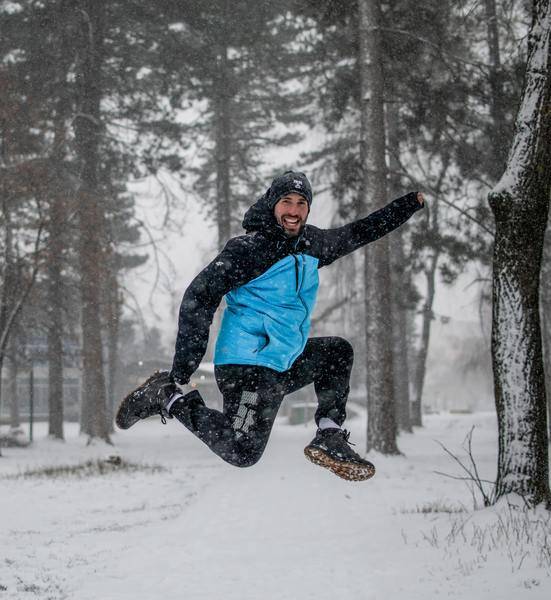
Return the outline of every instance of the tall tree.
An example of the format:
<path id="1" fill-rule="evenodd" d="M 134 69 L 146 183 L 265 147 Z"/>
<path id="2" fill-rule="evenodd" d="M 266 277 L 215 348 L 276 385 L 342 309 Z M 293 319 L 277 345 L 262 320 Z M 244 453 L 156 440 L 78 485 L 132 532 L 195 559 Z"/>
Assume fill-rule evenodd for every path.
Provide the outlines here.
<path id="1" fill-rule="evenodd" d="M 368 423 L 367 439 L 368 449 L 374 449 L 385 454 L 399 454 L 396 441 L 397 431 L 393 379 L 392 324 L 390 287 L 390 261 L 388 236 L 365 249 L 365 290 Z M 360 152 L 363 175 L 363 187 L 361 197 L 363 214 L 384 205 L 388 198 L 387 181 L 385 117 L 384 112 L 384 87 L 383 60 L 381 48 L 381 8 L 379 0 L 360 0 L 359 5 L 360 76 L 361 80 L 361 119 Z"/>
<path id="2" fill-rule="evenodd" d="M 62 276 L 61 272 L 63 264 L 63 239 L 64 235 L 63 226 L 65 214 L 63 199 L 58 188 L 50 197 L 49 228 L 47 271 L 48 275 L 48 332 L 47 336 L 48 350 L 48 413 L 49 417 L 48 432 L 50 436 L 59 439 L 64 439 L 63 424 L 63 308 L 65 304 L 63 293 Z"/>
<path id="3" fill-rule="evenodd" d="M 307 102 L 308 94 L 297 84 L 307 66 L 299 36 L 301 29 L 285 10 L 287 2 L 275 4 L 267 0 L 233 3 L 228 0 L 210 0 L 200 3 L 167 1 L 163 3 L 166 32 L 160 44 L 161 67 L 165 75 L 174 114 L 193 103 L 198 109 L 198 115 L 186 129 L 186 138 L 194 139 L 200 164 L 192 170 L 197 177 L 195 187 L 216 222 L 219 247 L 240 227 L 243 204 L 250 205 L 252 193 L 261 191 L 263 184 L 262 155 L 268 147 L 282 147 L 297 140 L 300 134 L 298 130 L 293 134 L 276 126 L 283 123 L 288 127 L 298 124 L 306 125 L 309 119 Z"/>
<path id="4" fill-rule="evenodd" d="M 494 149 L 489 164 L 489 168 L 492 181 L 496 181 L 504 170 L 507 154 L 507 148 L 510 137 L 510 128 L 507 119 L 507 104 L 504 89 L 504 76 L 502 67 L 498 18 L 495 0 L 484 0 L 489 56 L 489 86 L 491 91 L 490 98 L 490 112 L 494 127 L 493 132 Z"/>
<path id="5" fill-rule="evenodd" d="M 441 214 L 441 202 L 440 197 L 443 185 L 449 166 L 449 157 L 442 151 L 443 161 L 438 179 L 433 190 L 435 196 L 428 214 L 428 226 L 425 236 L 424 244 L 427 248 L 428 255 L 421 271 L 425 277 L 426 283 L 426 288 L 423 305 L 421 309 L 421 333 L 415 363 L 415 369 L 413 382 L 414 388 L 414 400 L 412 406 L 412 424 L 416 426 L 422 426 L 422 404 L 432 323 L 434 319 L 433 307 L 436 295 L 438 261 L 446 248 L 445 238 L 442 233 Z"/>
<path id="6" fill-rule="evenodd" d="M 495 393 L 499 433 L 498 469 L 496 487 L 498 498 L 513 491 L 520 494 L 533 504 L 545 501 L 551 506 L 551 493 L 549 487 L 548 443 L 546 424 L 546 401 L 539 313 L 539 283 L 543 244 L 549 209 L 551 181 L 551 4 L 548 0 L 534 0 L 523 94 L 516 120 L 514 138 L 508 156 L 505 172 L 488 197 L 496 225 L 493 264 L 493 286 L 492 347 Z"/>
<path id="7" fill-rule="evenodd" d="M 410 379 L 408 349 L 409 345 L 407 318 L 407 313 L 410 308 L 411 271 L 408 267 L 404 250 L 403 229 L 398 229 L 391 237 L 390 244 L 392 295 L 392 312 L 393 356 L 394 360 L 393 369 L 395 398 L 397 413 L 397 422 L 400 429 L 407 432 L 412 432 L 412 426 L 410 400 Z M 386 120 L 388 133 L 389 161 L 390 174 L 389 179 L 392 197 L 398 197 L 402 188 L 399 173 L 400 168 L 398 159 L 400 155 L 399 124 L 399 116 L 396 104 L 390 102 L 386 107 Z"/>
<path id="8" fill-rule="evenodd" d="M 8 359 L 7 363 L 8 369 L 7 377 L 8 397 L 10 417 L 10 428 L 14 430 L 18 429 L 20 425 L 20 419 L 19 402 L 17 381 L 20 370 L 20 361 L 21 357 L 19 356 L 16 332 L 11 335 L 7 357 Z"/>
<path id="9" fill-rule="evenodd" d="M 53 147 L 50 158 L 51 166 L 48 181 L 48 218 L 47 229 L 48 233 L 47 248 L 48 253 L 47 268 L 47 299 L 46 308 L 47 322 L 48 398 L 49 436 L 58 439 L 64 439 L 63 369 L 64 353 L 63 347 L 64 329 L 64 317 L 68 303 L 64 289 L 64 280 L 62 272 L 65 265 L 64 250 L 69 240 L 66 232 L 69 210 L 69 203 L 72 187 L 65 171 L 67 144 L 67 125 L 70 103 L 62 91 L 55 114 L 53 131 L 54 135 Z M 60 69 L 58 80 L 61 86 L 66 78 L 68 64 L 63 60 L 66 55 L 59 57 L 59 64 L 66 67 Z M 60 44 L 62 49 L 67 49 L 67 44 Z M 64 34 L 60 31 L 60 38 Z"/>
<path id="10" fill-rule="evenodd" d="M 544 361 L 544 367 L 546 387 L 546 393 L 548 413 L 548 434 L 551 440 L 551 238 L 550 227 L 548 223 L 545 239 L 541 281 L 540 306 L 540 313 L 542 325 L 542 337 Z"/>
<path id="11" fill-rule="evenodd" d="M 79 40 L 81 56 L 77 66 L 78 108 L 74 121 L 75 140 L 77 157 L 80 165 L 78 203 L 80 243 L 79 247 L 82 308 L 81 318 L 83 374 L 81 422 L 82 432 L 109 441 L 109 427 L 107 422 L 106 391 L 103 363 L 103 354 L 100 312 L 100 291 L 104 276 L 104 259 L 102 248 L 104 229 L 101 195 L 98 173 L 100 165 L 99 143 L 102 120 L 100 105 L 102 94 L 102 66 L 104 58 L 105 1 L 82 0 L 79 6 L 82 15 Z"/>

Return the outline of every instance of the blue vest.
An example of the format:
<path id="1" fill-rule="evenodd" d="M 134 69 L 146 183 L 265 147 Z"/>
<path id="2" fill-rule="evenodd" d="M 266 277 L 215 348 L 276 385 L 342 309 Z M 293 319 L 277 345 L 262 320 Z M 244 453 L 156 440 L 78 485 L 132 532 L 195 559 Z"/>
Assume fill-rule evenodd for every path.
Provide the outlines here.
<path id="1" fill-rule="evenodd" d="M 228 293 L 225 297 L 227 303 L 216 344 L 214 360 L 215 365 L 232 364 L 241 364 L 265 366 L 280 372 L 288 370 L 303 351 L 309 335 L 311 314 L 314 307 L 319 283 L 318 272 L 318 259 L 308 255 L 299 254 L 287 256 L 277 262 L 261 275 Z"/>

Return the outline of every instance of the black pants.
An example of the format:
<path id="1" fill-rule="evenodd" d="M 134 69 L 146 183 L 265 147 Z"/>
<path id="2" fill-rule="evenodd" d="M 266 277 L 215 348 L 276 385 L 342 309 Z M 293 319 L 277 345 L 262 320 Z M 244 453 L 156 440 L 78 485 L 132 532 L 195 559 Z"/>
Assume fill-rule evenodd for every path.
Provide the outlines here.
<path id="1" fill-rule="evenodd" d="M 281 373 L 265 367 L 241 365 L 220 365 L 215 367 L 215 374 L 218 386 L 223 396 L 223 412 L 207 408 L 198 392 L 192 392 L 184 402 L 174 402 L 170 413 L 175 417 L 224 460 L 233 465 L 242 467 L 251 466 L 259 460 L 266 446 L 277 413 L 284 396 L 314 382 L 318 405 L 315 416 L 316 424 L 324 416 L 341 425 L 346 417 L 345 407 L 349 391 L 349 381 L 353 358 L 353 349 L 347 341 L 338 337 L 309 338 L 304 350 L 289 370 Z"/>

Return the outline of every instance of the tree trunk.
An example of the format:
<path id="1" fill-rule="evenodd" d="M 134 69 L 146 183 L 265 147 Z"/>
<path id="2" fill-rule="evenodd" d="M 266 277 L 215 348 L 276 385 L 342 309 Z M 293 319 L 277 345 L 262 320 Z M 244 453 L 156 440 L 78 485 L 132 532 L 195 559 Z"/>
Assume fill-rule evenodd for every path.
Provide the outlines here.
<path id="1" fill-rule="evenodd" d="M 551 493 L 549 487 L 548 444 L 546 421 L 546 401 L 539 314 L 539 282 L 544 234 L 548 216 L 551 181 L 551 80 L 550 70 L 551 5 L 549 0 L 536 0 L 529 38 L 528 60 L 523 94 L 516 122 L 515 133 L 504 174 L 489 195 L 489 200 L 496 222 L 493 273 L 492 355 L 499 436 L 498 467 L 496 486 L 497 499 L 508 493 L 519 493 L 533 506 L 543 501 L 551 506 Z"/>
<path id="2" fill-rule="evenodd" d="M 48 292 L 47 356 L 48 362 L 48 393 L 49 437 L 64 440 L 63 366 L 64 358 L 63 342 L 65 301 L 64 297 L 62 271 L 64 260 L 64 247 L 66 243 L 65 225 L 67 220 L 67 206 L 69 191 L 69 184 L 65 176 L 64 163 L 67 150 L 67 123 L 70 116 L 71 107 L 65 85 L 67 74 L 70 67 L 70 61 L 60 61 L 58 65 L 58 82 L 61 92 L 57 103 L 54 121 L 54 136 L 50 170 L 51 176 L 48 188 L 49 201 L 47 282 Z M 60 26 L 57 33 L 65 55 L 70 56 L 70 41 L 60 21 Z"/>
<path id="3" fill-rule="evenodd" d="M 48 331 L 47 335 L 48 383 L 49 435 L 58 439 L 64 439 L 63 424 L 64 411 L 63 403 L 63 314 L 64 300 L 62 278 L 63 247 L 65 214 L 64 199 L 59 185 L 54 185 L 50 197 L 49 231 L 47 272 L 48 276 Z"/>
<path id="4" fill-rule="evenodd" d="M 424 271 L 427 283 L 427 288 L 425 300 L 422 313 L 422 322 L 421 339 L 415 367 L 415 398 L 412 408 L 412 421 L 414 426 L 422 426 L 422 403 L 426 370 L 426 364 L 429 347 L 431 326 L 434 318 L 433 307 L 436 290 L 436 272 L 440 253 L 436 248 L 429 260 L 427 268 Z M 434 229 L 434 224 L 438 222 L 437 211 L 438 213 L 438 201 L 436 200 L 433 205 L 433 226 L 430 228 Z"/>
<path id="5" fill-rule="evenodd" d="M 542 335 L 543 349 L 544 365 L 545 387 L 547 403 L 547 415 L 548 435 L 551 439 L 551 330 L 551 320 L 550 316 L 551 308 L 551 291 L 546 284 L 546 290 L 542 297 L 541 307 L 542 327 Z"/>
<path id="6" fill-rule="evenodd" d="M 396 401 L 397 417 L 397 422 L 400 429 L 407 432 L 412 432 L 410 410 L 408 342 L 407 327 L 407 307 L 405 299 L 408 297 L 409 275 L 406 271 L 402 229 L 397 229 L 390 238 L 390 245 L 392 309 L 394 393 Z M 386 106 L 390 171 L 393 175 L 401 170 L 398 159 L 400 151 L 398 128 L 399 114 L 395 103 L 391 103 Z M 391 175 L 390 179 L 391 197 L 397 197 L 400 193 L 401 184 L 399 176 Z"/>
<path id="7" fill-rule="evenodd" d="M 551 234 L 548 222 L 544 245 L 544 262 L 542 268 L 540 299 L 540 314 L 542 325 L 542 332 L 545 384 L 547 404 L 547 412 L 548 434 L 551 440 Z"/>
<path id="8" fill-rule="evenodd" d="M 110 424 L 110 430 L 113 431 L 113 423 L 115 407 L 120 395 L 119 392 L 119 374 L 120 368 L 119 345 L 119 339 L 121 311 L 121 301 L 117 279 L 117 271 L 115 265 L 111 265 L 110 270 L 109 278 L 106 291 L 106 320 L 107 342 L 108 359 L 107 370 L 108 377 L 107 381 L 108 415 L 108 421 Z"/>
<path id="9" fill-rule="evenodd" d="M 62 341 L 63 329 L 62 306 L 63 308 L 63 294 L 61 284 L 61 272 L 60 257 L 56 248 L 51 248 L 48 266 L 48 280 L 49 317 L 47 340 L 48 348 L 47 352 L 48 366 L 48 399 L 49 427 L 48 434 L 57 439 L 64 439 L 63 422 L 64 415 L 63 404 L 63 345 Z M 54 241 L 54 246 L 58 245 Z"/>
<path id="10" fill-rule="evenodd" d="M 422 426 L 422 406 L 426 369 L 426 363 L 429 349 L 431 326 L 434 319 L 433 308 L 436 290 L 436 278 L 438 262 L 441 252 L 438 240 L 440 235 L 439 208 L 438 197 L 442 188 L 443 182 L 448 169 L 450 160 L 446 152 L 443 157 L 443 162 L 435 189 L 435 200 L 429 213 L 429 225 L 431 238 L 435 246 L 431 257 L 424 271 L 427 282 L 427 289 L 422 316 L 422 327 L 420 347 L 416 359 L 414 385 L 415 399 L 412 405 L 412 424 L 416 426 Z"/>
<path id="11" fill-rule="evenodd" d="M 509 135 L 505 114 L 505 96 L 503 88 L 503 80 L 504 76 L 501 64 L 500 53 L 498 21 L 496 11 L 496 0 L 485 0 L 485 7 L 487 30 L 487 37 L 489 53 L 489 80 L 491 93 L 490 102 L 490 113 L 493 124 L 493 132 L 492 139 L 494 151 L 490 165 L 490 172 L 494 182 L 498 180 L 504 169 L 507 156 L 507 146 Z"/>
<path id="12" fill-rule="evenodd" d="M 10 429 L 17 429 L 21 426 L 20 419 L 19 406 L 17 388 L 17 382 L 19 367 L 18 361 L 17 344 L 15 341 L 15 336 L 11 336 L 9 347 L 10 346 L 7 363 L 7 392 L 9 405 L 10 419 Z"/>
<path id="13" fill-rule="evenodd" d="M 2 397 L 2 378 L 4 359 L 4 354 L 0 353 L 0 416 L 1 418 Z M 2 456 L 1 447 L 0 448 L 0 457 Z"/>
<path id="14" fill-rule="evenodd" d="M 79 111 L 75 119 L 75 138 L 81 169 L 78 203 L 80 234 L 79 256 L 80 260 L 82 309 L 81 316 L 83 374 L 81 428 L 83 433 L 109 441 L 109 429 L 107 421 L 105 380 L 103 369 L 100 309 L 100 293 L 104 269 L 104 257 L 102 251 L 103 220 L 98 182 L 101 84 L 101 65 L 102 61 L 104 1 L 83 0 L 81 4 L 83 16 L 81 34 L 84 48 L 77 76 L 79 92 Z"/>
<path id="15" fill-rule="evenodd" d="M 0 350 L 5 351 L 7 345 L 8 337 L 5 332 L 8 327 L 13 327 L 13 321 L 10 325 L 9 319 L 9 315 L 13 302 L 14 288 L 16 281 L 14 270 L 14 252 L 13 231 L 11 213 L 11 208 L 6 198 L 2 198 L 2 216 L 1 220 L 4 228 L 2 246 L 3 254 L 1 263 L 0 263 L 2 287 L 0 289 L 0 334 L 2 334 L 3 346 Z"/>
<path id="16" fill-rule="evenodd" d="M 228 49 L 225 45 L 219 48 L 217 78 L 215 85 L 215 91 L 216 97 L 214 102 L 215 112 L 216 165 L 217 209 L 216 215 L 218 231 L 218 246 L 220 250 L 231 236 L 231 187 L 230 183 L 231 171 L 230 165 L 231 153 L 231 115 L 230 106 L 231 100 L 228 82 L 228 71 L 230 67 L 228 56 Z"/>
<path id="17" fill-rule="evenodd" d="M 399 454 L 396 439 L 397 432 L 393 380 L 392 328 L 391 307 L 389 244 L 387 236 L 365 248 L 366 354 L 367 368 L 368 421 L 367 432 L 367 450 L 373 449 L 385 454 Z M 363 206 L 368 212 L 382 206 L 388 201 L 383 92 L 384 84 L 382 61 L 380 25 L 381 21 L 381 9 L 379 0 L 359 0 L 360 69 L 361 87 L 361 129 L 360 152 L 363 175 L 361 195 Z"/>
<path id="18" fill-rule="evenodd" d="M 217 49 L 217 60 L 216 77 L 214 83 L 215 150 L 216 168 L 216 187 L 217 191 L 216 206 L 216 215 L 218 231 L 218 249 L 222 248 L 231 236 L 231 187 L 230 183 L 231 171 L 231 137 L 232 133 L 231 118 L 231 103 L 232 99 L 230 70 L 231 66 L 228 53 L 229 49 L 227 45 L 222 44 Z M 224 0 L 223 4 L 224 18 L 224 27 L 228 27 L 231 14 L 228 0 Z"/>
<path id="19" fill-rule="evenodd" d="M 403 237 L 401 231 L 397 230 L 391 238 L 390 243 L 391 258 L 393 267 L 392 274 L 393 357 L 394 386 L 396 402 L 398 427 L 403 431 L 412 432 L 409 369 L 407 323 L 407 306 L 404 300 L 406 296 L 408 287 L 407 276 L 404 266 L 405 259 L 403 245 Z"/>
<path id="20" fill-rule="evenodd" d="M 10 207 L 6 198 L 2 196 L 2 219 L 5 230 L 3 244 L 3 259 L 0 265 L 2 271 L 1 276 L 2 287 L 0 289 L 0 406 L 2 406 L 2 379 L 1 377 L 5 354 L 13 328 L 14 320 L 10 318 L 10 314 L 13 310 L 15 286 L 16 280 L 14 273 L 13 244 L 13 236 Z"/>

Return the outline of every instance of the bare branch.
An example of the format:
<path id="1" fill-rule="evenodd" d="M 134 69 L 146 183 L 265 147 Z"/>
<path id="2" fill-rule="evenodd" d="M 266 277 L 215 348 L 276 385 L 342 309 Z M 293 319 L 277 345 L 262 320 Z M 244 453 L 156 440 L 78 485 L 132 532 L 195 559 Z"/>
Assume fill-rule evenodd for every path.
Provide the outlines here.
<path id="1" fill-rule="evenodd" d="M 400 171 L 394 171 L 392 173 L 407 177 L 417 188 L 424 188 L 439 198 L 443 203 L 457 211 L 469 220 L 478 225 L 482 229 L 494 237 L 495 231 L 486 226 L 486 225 L 471 215 L 465 210 L 457 206 L 457 205 L 441 196 L 437 190 L 428 184 L 419 182 L 414 176 L 409 173 L 399 161 L 400 166 L 402 170 Z"/>
<path id="2" fill-rule="evenodd" d="M 435 440 L 440 446 L 461 468 L 468 476 L 462 477 L 450 475 L 440 472 L 435 471 L 435 473 L 454 479 L 467 481 L 475 485 L 482 497 L 484 506 L 490 506 L 495 498 L 495 482 L 493 482 L 481 479 L 478 470 L 472 451 L 472 438 L 474 425 L 465 438 L 467 445 L 466 449 L 470 465 L 469 467 L 443 444 L 439 441 Z M 485 491 L 483 483 L 487 483 L 493 486 L 490 495 Z"/>
<path id="3" fill-rule="evenodd" d="M 321 312 L 322 313 L 315 318 L 310 321 L 312 326 L 316 324 L 329 316 L 333 312 L 357 296 L 357 291 L 352 291 L 352 293 L 346 296 L 342 299 L 331 305 Z"/>

